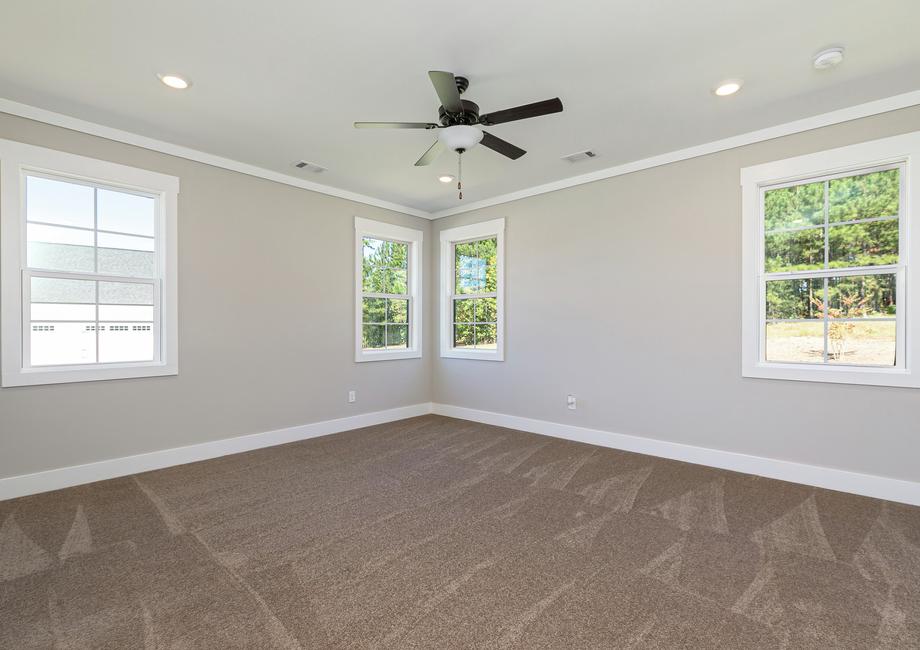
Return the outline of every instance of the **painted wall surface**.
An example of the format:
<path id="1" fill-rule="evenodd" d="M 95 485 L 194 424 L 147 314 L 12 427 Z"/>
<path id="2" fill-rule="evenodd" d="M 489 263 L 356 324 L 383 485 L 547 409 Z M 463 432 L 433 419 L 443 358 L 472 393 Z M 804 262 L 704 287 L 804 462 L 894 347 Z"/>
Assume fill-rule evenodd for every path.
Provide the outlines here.
<path id="1" fill-rule="evenodd" d="M 920 390 L 751 379 L 741 377 L 741 196 L 739 178 L 742 167 L 920 129 L 920 108 L 910 108 L 537 196 L 435 221 L 434 241 L 441 229 L 501 217 L 506 217 L 506 359 L 503 363 L 436 358 L 433 401 L 682 443 L 916 481 L 920 479 Z M 566 394 L 578 397 L 578 410 L 566 410 Z M 920 324 L 915 317 L 909 326 L 920 344 Z M 437 248 L 432 249 L 431 266 L 437 268 Z"/>
<path id="2" fill-rule="evenodd" d="M 357 364 L 353 361 L 354 267 L 354 215 L 422 229 L 428 241 L 432 229 L 429 221 L 6 115 L 0 113 L 0 137 L 179 176 L 179 376 L 0 389 L 0 478 L 281 428 L 429 401 L 432 363 L 427 358 Z M 357 403 L 346 404 L 347 390 L 357 390 Z"/>

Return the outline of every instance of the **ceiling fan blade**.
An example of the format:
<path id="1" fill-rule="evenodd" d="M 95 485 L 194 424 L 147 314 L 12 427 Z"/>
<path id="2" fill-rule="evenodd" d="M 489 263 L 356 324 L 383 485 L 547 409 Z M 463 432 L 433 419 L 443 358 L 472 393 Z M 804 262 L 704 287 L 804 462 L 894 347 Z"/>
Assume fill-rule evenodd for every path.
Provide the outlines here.
<path id="1" fill-rule="evenodd" d="M 438 125 L 434 123 L 406 122 L 354 122 L 354 128 L 385 128 L 408 129 L 433 129 L 438 127 Z"/>
<path id="2" fill-rule="evenodd" d="M 524 155 L 526 151 L 510 143 L 487 132 L 483 132 L 483 137 L 480 143 L 484 146 L 493 150 L 513 160 L 517 159 Z"/>
<path id="3" fill-rule="evenodd" d="M 564 109 L 560 98 L 551 99 L 503 110 L 487 114 L 480 116 L 480 124 L 488 126 L 540 116 L 560 112 Z"/>
<path id="4" fill-rule="evenodd" d="M 415 164 L 415 166 L 426 166 L 433 162 L 443 151 L 444 147 L 440 140 L 436 140 L 434 144 L 421 156 Z"/>
<path id="5" fill-rule="evenodd" d="M 441 71 L 429 71 L 429 76 L 444 109 L 450 113 L 462 113 L 463 109 L 460 96 L 455 77 L 453 73 Z"/>

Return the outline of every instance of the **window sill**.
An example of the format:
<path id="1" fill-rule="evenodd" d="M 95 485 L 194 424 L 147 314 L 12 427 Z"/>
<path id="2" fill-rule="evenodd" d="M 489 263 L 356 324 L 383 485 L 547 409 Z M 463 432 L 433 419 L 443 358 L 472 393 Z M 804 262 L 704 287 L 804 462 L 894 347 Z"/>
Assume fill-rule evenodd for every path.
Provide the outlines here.
<path id="1" fill-rule="evenodd" d="M 452 349 L 442 350 L 440 357 L 444 358 L 471 359 L 485 361 L 503 361 L 503 352 L 496 351 L 461 350 L 450 348 Z"/>
<path id="2" fill-rule="evenodd" d="M 359 363 L 366 362 L 421 358 L 422 354 L 420 350 L 389 350 L 387 351 L 361 351 L 356 354 L 355 361 Z"/>
<path id="3" fill-rule="evenodd" d="M 22 370 L 10 373 L 4 373 L 2 377 L 2 387 L 28 386 L 97 381 L 165 376 L 178 375 L 178 367 L 174 364 L 164 364 L 157 362 L 143 364 L 120 364 L 102 368 L 55 368 Z"/>
<path id="4" fill-rule="evenodd" d="M 850 366 L 828 367 L 812 367 L 802 364 L 756 363 L 744 365 L 741 376 L 749 378 L 861 385 L 913 388 L 920 388 L 920 376 L 907 370 L 898 368 L 873 368 Z"/>

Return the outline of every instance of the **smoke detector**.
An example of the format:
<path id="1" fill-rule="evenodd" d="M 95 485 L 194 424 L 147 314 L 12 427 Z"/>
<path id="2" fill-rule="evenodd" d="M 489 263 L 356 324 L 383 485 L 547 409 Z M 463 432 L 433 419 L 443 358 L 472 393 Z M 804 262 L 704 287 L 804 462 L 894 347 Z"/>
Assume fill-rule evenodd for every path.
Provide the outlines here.
<path id="1" fill-rule="evenodd" d="M 293 167 L 294 167 L 300 170 L 313 172 L 314 173 L 321 173 L 327 170 L 327 169 L 317 164 L 305 160 L 301 160 L 293 163 Z"/>
<path id="2" fill-rule="evenodd" d="M 813 63 L 814 68 L 818 70 L 824 70 L 832 68 L 838 65 L 843 61 L 844 55 L 844 49 L 841 47 L 834 47 L 822 51 L 814 56 Z"/>

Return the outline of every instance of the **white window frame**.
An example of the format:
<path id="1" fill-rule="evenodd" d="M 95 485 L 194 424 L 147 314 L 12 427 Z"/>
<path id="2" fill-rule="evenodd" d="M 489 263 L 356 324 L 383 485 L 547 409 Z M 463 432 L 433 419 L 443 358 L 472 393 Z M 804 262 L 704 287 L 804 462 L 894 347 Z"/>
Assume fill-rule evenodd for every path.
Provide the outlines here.
<path id="1" fill-rule="evenodd" d="M 920 261 L 920 171 L 920 131 L 749 167 L 741 169 L 743 235 L 742 248 L 743 267 L 742 290 L 742 377 L 902 387 L 920 387 L 920 342 L 916 335 L 919 321 L 912 317 L 920 307 L 920 279 L 916 263 Z M 899 223 L 899 262 L 889 267 L 868 267 L 877 272 L 882 268 L 896 275 L 896 325 L 897 331 L 896 366 L 891 367 L 803 364 L 768 362 L 765 358 L 765 290 L 763 197 L 765 191 L 781 186 L 844 176 L 891 165 L 902 165 Z M 770 274 L 772 279 L 788 276 L 794 279 L 804 274 L 792 272 L 786 274 Z M 838 275 L 863 274 L 860 270 L 841 270 Z"/>
<path id="2" fill-rule="evenodd" d="M 173 375 L 178 374 L 177 258 L 177 201 L 180 180 L 172 176 L 8 140 L 0 140 L 0 330 L 0 350 L 3 387 L 36 385 Z M 49 277 L 74 277 L 67 273 L 30 271 L 27 266 L 26 247 L 25 178 L 31 173 L 151 195 L 156 201 L 155 246 L 157 258 L 157 275 L 154 279 L 130 278 L 132 282 L 153 284 L 155 306 L 154 361 L 27 367 L 29 320 L 29 283 L 24 281 L 31 275 Z M 95 273 L 97 279 L 106 280 L 104 276 Z"/>
<path id="3" fill-rule="evenodd" d="M 423 234 L 421 230 L 405 227 L 359 217 L 355 218 L 355 362 L 362 362 L 422 358 L 422 332 L 423 320 L 422 291 Z M 382 294 L 364 294 L 363 289 L 363 237 L 386 240 L 409 244 L 408 260 L 409 340 L 407 349 L 391 350 L 365 350 L 362 345 L 363 305 L 361 300 L 365 297 L 400 298 L 401 296 Z"/>
<path id="4" fill-rule="evenodd" d="M 505 343 L 504 320 L 505 313 L 504 296 L 504 267 L 505 263 L 504 244 L 505 218 L 492 220 L 443 230 L 440 233 L 440 356 L 444 358 L 472 359 L 490 361 L 503 361 Z M 496 335 L 497 344 L 495 350 L 458 349 L 453 346 L 453 320 L 452 307 L 455 296 L 455 261 L 454 248 L 457 243 L 496 237 L 497 269 L 496 267 L 497 285 L 495 294 L 497 313 Z M 466 299 L 472 296 L 464 295 Z"/>

